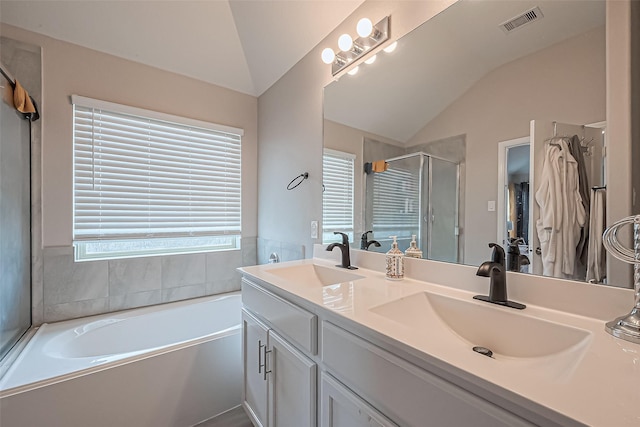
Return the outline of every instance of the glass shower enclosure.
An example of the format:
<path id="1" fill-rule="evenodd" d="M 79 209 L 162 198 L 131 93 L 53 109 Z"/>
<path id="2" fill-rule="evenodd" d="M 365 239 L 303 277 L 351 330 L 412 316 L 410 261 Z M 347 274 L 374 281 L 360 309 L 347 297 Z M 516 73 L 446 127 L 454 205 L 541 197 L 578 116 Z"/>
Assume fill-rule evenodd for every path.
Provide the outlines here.
<path id="1" fill-rule="evenodd" d="M 30 148 L 29 122 L 13 108 L 11 85 L 5 77 L 0 74 L 0 89 L 2 96 L 0 115 L 0 360 L 30 327 L 31 323 L 31 217 Z"/>
<path id="2" fill-rule="evenodd" d="M 385 252 L 389 250 L 391 242 L 388 236 L 398 236 L 399 248 L 404 251 L 409 245 L 412 235 L 416 235 L 417 244 L 423 250 L 423 258 L 441 261 L 458 262 L 458 251 L 459 167 L 457 163 L 421 152 L 417 152 L 386 160 L 388 167 L 387 171 L 367 174 L 365 182 L 365 228 L 373 231 L 374 238 L 382 244 L 379 248 L 369 247 L 372 251 Z"/>

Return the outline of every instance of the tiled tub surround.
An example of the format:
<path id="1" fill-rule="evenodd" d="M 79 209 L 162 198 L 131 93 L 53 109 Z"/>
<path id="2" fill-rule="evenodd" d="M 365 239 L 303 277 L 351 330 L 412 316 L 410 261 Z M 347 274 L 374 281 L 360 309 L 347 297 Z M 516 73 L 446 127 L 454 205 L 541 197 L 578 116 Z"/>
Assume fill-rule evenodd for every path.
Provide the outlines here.
<path id="1" fill-rule="evenodd" d="M 256 264 L 256 238 L 242 238 L 240 250 L 203 253 L 132 258 L 103 261 L 73 262 L 73 247 L 50 247 L 44 249 L 44 279 L 42 304 L 34 300 L 34 307 L 43 306 L 42 322 L 52 322 L 139 307 L 240 290 L 240 276 L 235 268 Z"/>
<path id="2" fill-rule="evenodd" d="M 298 243 L 294 243 L 257 237 L 257 264 L 265 264 L 269 263 L 269 258 L 272 253 L 277 253 L 280 262 L 284 262 L 303 259 L 305 258 L 305 246 Z"/>

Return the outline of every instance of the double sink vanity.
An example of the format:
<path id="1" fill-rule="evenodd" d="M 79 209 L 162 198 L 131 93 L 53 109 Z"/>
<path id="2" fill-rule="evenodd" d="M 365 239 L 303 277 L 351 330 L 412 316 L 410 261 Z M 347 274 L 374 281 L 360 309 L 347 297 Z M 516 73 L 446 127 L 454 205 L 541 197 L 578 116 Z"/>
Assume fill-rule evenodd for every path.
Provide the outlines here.
<path id="1" fill-rule="evenodd" d="M 407 278 L 398 282 L 385 280 L 383 254 L 353 250 L 354 271 L 337 268 L 338 256 L 317 245 L 314 259 L 242 268 L 244 370 L 245 374 L 243 404 L 256 426 L 317 426 L 327 427 L 388 426 L 616 426 L 640 425 L 640 395 L 635 391 L 640 381 L 640 345 L 616 339 L 604 331 L 604 323 L 629 310 L 633 299 L 631 290 L 583 284 L 508 272 L 509 297 L 528 304 L 522 311 L 472 299 L 475 294 L 488 292 L 489 280 L 475 276 L 475 268 L 407 258 Z"/>

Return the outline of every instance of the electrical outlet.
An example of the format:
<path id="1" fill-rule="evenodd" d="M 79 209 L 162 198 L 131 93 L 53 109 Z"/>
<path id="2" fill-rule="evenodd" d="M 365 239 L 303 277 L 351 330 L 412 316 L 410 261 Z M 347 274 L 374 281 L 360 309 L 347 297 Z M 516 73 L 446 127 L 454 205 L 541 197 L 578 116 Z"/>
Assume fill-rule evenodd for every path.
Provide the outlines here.
<path id="1" fill-rule="evenodd" d="M 316 239 L 318 238 L 318 221 L 311 221 L 311 238 Z"/>
<path id="2" fill-rule="evenodd" d="M 494 201 L 488 201 L 488 211 L 490 212 L 494 212 L 496 209 L 496 202 Z"/>

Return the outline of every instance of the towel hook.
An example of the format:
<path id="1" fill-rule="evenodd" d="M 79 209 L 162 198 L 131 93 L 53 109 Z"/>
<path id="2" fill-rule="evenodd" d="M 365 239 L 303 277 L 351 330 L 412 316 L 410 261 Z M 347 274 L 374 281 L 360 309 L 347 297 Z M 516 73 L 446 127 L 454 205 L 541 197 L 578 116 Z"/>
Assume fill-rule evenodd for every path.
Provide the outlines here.
<path id="1" fill-rule="evenodd" d="M 287 186 L 287 190 L 292 190 L 299 186 L 304 180 L 308 179 L 309 175 L 309 172 L 305 172 L 292 179 L 290 182 Z"/>

